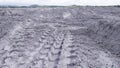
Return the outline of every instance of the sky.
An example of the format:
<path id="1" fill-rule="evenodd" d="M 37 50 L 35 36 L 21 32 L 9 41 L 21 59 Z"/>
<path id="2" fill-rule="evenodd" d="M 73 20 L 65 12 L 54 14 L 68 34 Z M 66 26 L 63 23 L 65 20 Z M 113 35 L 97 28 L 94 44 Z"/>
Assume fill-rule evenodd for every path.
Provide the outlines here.
<path id="1" fill-rule="evenodd" d="M 110 5 L 120 5 L 120 0 L 0 0 L 0 5 L 18 5 L 22 6 L 20 5 L 24 6 L 33 4 L 44 5 L 56 5 L 63 6 L 76 5 L 94 5 L 92 6 L 96 5 L 101 6 L 101 5 L 105 6 Z"/>

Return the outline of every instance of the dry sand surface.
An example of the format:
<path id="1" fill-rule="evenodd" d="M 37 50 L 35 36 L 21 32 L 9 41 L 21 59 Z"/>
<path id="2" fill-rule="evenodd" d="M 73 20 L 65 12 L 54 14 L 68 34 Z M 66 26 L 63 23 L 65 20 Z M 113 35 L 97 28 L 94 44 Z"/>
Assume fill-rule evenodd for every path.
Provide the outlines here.
<path id="1" fill-rule="evenodd" d="M 0 68 L 120 68 L 120 8 L 118 7 L 41 7 L 37 8 L 0 8 Z"/>

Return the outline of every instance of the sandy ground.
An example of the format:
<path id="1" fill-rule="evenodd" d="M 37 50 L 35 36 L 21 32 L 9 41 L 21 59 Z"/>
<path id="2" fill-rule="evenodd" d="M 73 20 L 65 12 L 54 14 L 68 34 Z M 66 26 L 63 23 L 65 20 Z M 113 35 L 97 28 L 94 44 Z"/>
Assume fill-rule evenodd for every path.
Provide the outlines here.
<path id="1" fill-rule="evenodd" d="M 46 7 L 40 8 L 0 8 L 0 68 L 120 68 L 120 15 L 120 8 L 118 7 Z"/>

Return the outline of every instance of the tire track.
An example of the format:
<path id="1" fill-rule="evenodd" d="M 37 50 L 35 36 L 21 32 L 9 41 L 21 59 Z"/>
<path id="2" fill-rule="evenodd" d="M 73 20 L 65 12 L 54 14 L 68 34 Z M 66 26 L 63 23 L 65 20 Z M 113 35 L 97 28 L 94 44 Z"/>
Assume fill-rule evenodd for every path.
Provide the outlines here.
<path id="1" fill-rule="evenodd" d="M 114 60 L 114 57 L 110 56 L 110 53 L 103 50 L 96 46 L 96 43 L 88 37 L 83 34 L 85 33 L 80 32 L 80 35 L 77 30 L 78 29 L 65 29 L 61 27 L 59 28 L 52 27 L 47 25 L 40 25 L 42 26 L 34 27 L 28 27 L 24 28 L 21 30 L 15 30 L 18 32 L 14 32 L 12 38 L 14 38 L 11 43 L 10 46 L 11 46 L 9 49 L 8 54 L 3 57 L 2 61 L 4 61 L 2 65 L 1 63 L 1 66 L 6 66 L 10 68 L 48 68 L 118 68 Z M 36 27 L 36 31 L 35 29 Z M 83 27 L 82 29 L 84 29 Z M 111 57 L 113 58 L 110 58 Z"/>
<path id="2" fill-rule="evenodd" d="M 68 47 L 71 46 L 71 42 L 73 41 L 69 40 L 73 37 L 69 34 L 71 33 L 67 30 L 66 35 L 64 42 L 63 47 L 61 54 L 61 55 L 59 63 L 58 68 L 67 68 L 67 64 L 70 63 L 70 59 L 68 57 L 70 54 Z"/>
<path id="3" fill-rule="evenodd" d="M 66 31 L 61 30 L 57 30 L 51 33 L 49 33 L 47 34 L 49 35 L 45 34 L 47 36 L 41 37 L 44 38 L 43 47 L 42 45 L 41 49 L 37 50 L 39 51 L 35 53 L 37 54 L 33 54 L 35 55 L 33 56 L 31 61 L 28 62 L 30 62 L 27 67 L 32 67 L 30 68 L 39 67 L 39 64 L 41 68 L 59 68 L 59 65 L 61 58 L 64 45 L 64 42 L 66 38 Z M 41 41 L 43 41 L 42 39 Z"/>

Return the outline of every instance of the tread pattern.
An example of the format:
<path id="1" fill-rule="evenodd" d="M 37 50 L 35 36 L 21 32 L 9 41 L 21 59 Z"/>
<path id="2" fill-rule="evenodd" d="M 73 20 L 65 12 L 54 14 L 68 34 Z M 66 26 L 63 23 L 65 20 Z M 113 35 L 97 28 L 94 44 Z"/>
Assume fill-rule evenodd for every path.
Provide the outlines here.
<path id="1" fill-rule="evenodd" d="M 6 48 L 0 51 L 0 68 L 119 68 L 115 63 L 115 61 L 113 61 L 114 57 L 113 59 L 109 58 L 109 53 L 106 53 L 102 51 L 99 47 L 95 46 L 95 45 L 94 41 L 93 41 L 82 33 L 78 35 L 76 33 L 78 32 L 75 32 L 76 30 L 73 30 L 74 32 L 72 32 L 69 27 L 69 29 L 59 28 L 46 25 L 39 25 L 31 27 L 29 27 L 30 24 L 26 26 L 19 29 L 16 29 L 13 35 L 9 37 L 9 45 L 8 49 Z"/>

